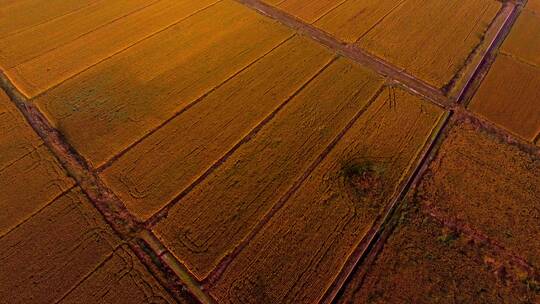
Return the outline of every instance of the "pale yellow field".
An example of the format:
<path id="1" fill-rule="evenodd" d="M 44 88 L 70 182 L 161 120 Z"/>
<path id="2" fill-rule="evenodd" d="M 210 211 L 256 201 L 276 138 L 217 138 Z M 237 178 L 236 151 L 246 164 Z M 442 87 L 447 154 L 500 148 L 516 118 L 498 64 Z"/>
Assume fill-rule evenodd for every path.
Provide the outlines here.
<path id="1" fill-rule="evenodd" d="M 15 105 L 11 103 L 8 96 L 2 91 L 0 91 L 0 149 L 3 153 L 0 153 L 0 169 L 3 169 L 11 164 L 23 156 L 28 154 L 34 151 L 42 145 L 42 142 L 38 136 L 33 131 L 30 126 L 26 121 Z"/>
<path id="2" fill-rule="evenodd" d="M 0 39 L 0 67 L 5 70 L 21 64 L 61 47 L 98 29 L 127 15 L 153 3 L 147 0 L 133 0 L 128 2 L 116 2 L 111 4 L 106 1 L 99 1 L 94 4 L 39 25 L 35 26 L 16 34 Z"/>
<path id="3" fill-rule="evenodd" d="M 306 22 L 311 23 L 317 20 L 322 16 L 329 12 L 333 9 L 340 6 L 345 0 L 316 0 L 312 1 L 298 0 L 265 0 L 266 3 L 272 4 L 292 14 Z"/>
<path id="4" fill-rule="evenodd" d="M 104 264 L 60 301 L 59 304 L 78 303 L 83 299 L 91 303 L 108 303 L 121 304 L 144 303 L 151 301 L 150 303 L 168 304 L 178 303 L 143 265 L 129 247 L 124 245 L 115 250 L 111 258 L 107 260 Z"/>
<path id="5" fill-rule="evenodd" d="M 378 0 L 342 0 L 338 1 L 324 0 L 293 0 L 277 1 L 265 0 L 264 2 L 334 36 L 339 41 L 356 46 L 402 70 L 428 84 L 440 89 L 445 89 L 459 73 L 482 41 L 484 35 L 502 6 L 500 2 L 491 0 L 473 0 L 469 1 L 449 0 Z"/>
<path id="6" fill-rule="evenodd" d="M 404 0 L 397 1 L 395 0 L 350 0 L 345 2 L 317 20 L 314 25 L 348 43 L 355 43 L 356 41 L 375 27 L 394 10 L 403 5 Z"/>

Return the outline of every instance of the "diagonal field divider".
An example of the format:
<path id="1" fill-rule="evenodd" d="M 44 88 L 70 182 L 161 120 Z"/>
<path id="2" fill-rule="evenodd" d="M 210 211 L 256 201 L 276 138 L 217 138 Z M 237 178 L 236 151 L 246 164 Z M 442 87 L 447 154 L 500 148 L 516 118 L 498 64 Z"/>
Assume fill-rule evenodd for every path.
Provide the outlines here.
<path id="1" fill-rule="evenodd" d="M 175 278 L 168 275 L 171 271 L 166 264 L 156 259 L 155 252 L 145 250 L 148 246 L 144 240 L 140 238 L 142 226 L 127 210 L 124 205 L 112 191 L 103 183 L 94 169 L 64 139 L 61 133 L 53 127 L 40 111 L 19 92 L 17 88 L 11 84 L 3 72 L 0 72 L 0 88 L 4 90 L 34 130 L 44 142 L 66 171 L 76 182 L 112 228 L 132 249 L 161 282 L 165 286 L 179 298 L 190 298 L 199 296 L 198 301 L 207 302 L 200 298 L 201 293 L 198 286 L 185 281 L 177 282 Z M 189 294 L 185 294 L 184 288 L 188 288 Z"/>
<path id="2" fill-rule="evenodd" d="M 477 122 L 481 127 L 509 142 L 516 143 L 531 153 L 540 154 L 540 148 L 523 141 L 477 117 L 466 109 L 461 103 L 474 94 L 475 89 L 489 68 L 489 59 L 499 46 L 517 17 L 522 3 L 505 0 L 503 9 L 486 34 L 487 46 L 479 50 L 480 55 L 463 70 L 463 78 L 455 82 L 453 87 L 448 90 L 449 96 L 440 90 L 380 59 L 356 47 L 345 44 L 330 35 L 287 14 L 273 7 L 256 0 L 236 0 L 239 2 L 294 29 L 328 47 L 336 52 L 386 76 L 400 84 L 407 90 L 420 94 L 432 102 L 450 111 L 441 121 L 419 156 L 419 164 L 400 189 L 399 194 L 379 215 L 367 235 L 354 252 L 324 297 L 322 302 L 329 303 L 333 300 L 352 271 L 367 255 L 371 255 L 384 239 L 381 234 L 386 232 L 389 219 L 398 212 L 400 202 L 411 187 L 418 183 L 423 171 L 429 164 L 450 118 L 456 112 Z M 126 240 L 135 240 L 135 250 L 147 264 L 159 264 L 158 271 L 174 272 L 184 286 L 201 302 L 213 302 L 212 298 L 206 294 L 200 285 L 189 273 L 157 239 L 153 233 L 147 230 L 129 213 L 120 199 L 102 182 L 95 169 L 72 147 L 67 143 L 60 132 L 56 130 L 40 111 L 12 84 L 5 74 L 0 72 L 0 85 L 23 114 L 32 127 L 44 141 L 46 145 L 54 154 L 66 170 L 76 181 L 117 233 Z M 167 277 L 166 285 L 170 287 L 178 283 L 174 278 Z M 156 271 L 154 266 L 148 266 Z"/>

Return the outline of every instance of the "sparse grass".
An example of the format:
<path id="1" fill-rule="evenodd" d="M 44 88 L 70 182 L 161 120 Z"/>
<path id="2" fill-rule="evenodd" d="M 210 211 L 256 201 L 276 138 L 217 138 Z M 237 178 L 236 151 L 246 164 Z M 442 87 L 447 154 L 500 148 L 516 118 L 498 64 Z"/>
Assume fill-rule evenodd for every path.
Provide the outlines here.
<path id="1" fill-rule="evenodd" d="M 536 293 L 540 293 L 540 282 L 533 278 L 529 277 L 528 277 L 524 279 L 523 282 L 527 287 L 528 290 Z"/>
<path id="2" fill-rule="evenodd" d="M 442 234 L 442 235 L 437 238 L 438 241 L 442 243 L 446 246 L 450 246 L 451 244 L 459 238 L 459 233 L 455 231 L 447 229 L 443 229 Z"/>
<path id="3" fill-rule="evenodd" d="M 379 194 L 383 186 L 381 178 L 382 174 L 382 169 L 370 161 L 365 161 L 363 162 L 353 162 L 343 165 L 341 171 L 347 184 L 352 188 L 353 188 L 357 196 L 362 198 Z"/>
<path id="4" fill-rule="evenodd" d="M 369 161 L 365 161 L 367 162 L 359 163 L 350 163 L 343 165 L 342 170 L 343 173 L 346 178 L 350 178 L 361 175 L 373 171 L 373 167 L 374 167 L 373 163 Z"/>

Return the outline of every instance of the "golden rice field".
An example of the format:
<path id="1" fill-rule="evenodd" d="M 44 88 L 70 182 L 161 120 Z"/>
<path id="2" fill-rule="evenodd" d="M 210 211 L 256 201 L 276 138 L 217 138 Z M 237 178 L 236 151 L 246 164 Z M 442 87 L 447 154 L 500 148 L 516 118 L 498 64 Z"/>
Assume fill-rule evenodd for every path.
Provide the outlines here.
<path id="1" fill-rule="evenodd" d="M 0 0 L 0 304 L 67 303 L 163 303 L 268 304 L 295 303 L 540 303 L 540 11 L 540 0 Z"/>

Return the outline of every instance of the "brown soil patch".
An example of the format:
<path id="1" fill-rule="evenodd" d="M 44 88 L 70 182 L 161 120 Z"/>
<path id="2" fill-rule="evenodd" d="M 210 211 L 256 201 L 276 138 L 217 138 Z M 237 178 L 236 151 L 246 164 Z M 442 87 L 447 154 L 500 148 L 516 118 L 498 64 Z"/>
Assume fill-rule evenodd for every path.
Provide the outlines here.
<path id="1" fill-rule="evenodd" d="M 432 163 L 420 187 L 419 198 L 424 206 L 435 208 L 452 219 L 466 223 L 473 229 L 481 232 L 502 246 L 536 267 L 540 267 L 540 241 L 537 236 L 540 232 L 540 160 L 521 151 L 516 147 L 501 142 L 487 134 L 480 132 L 470 125 L 463 123 L 453 127 L 441 147 L 438 156 Z"/>
<path id="2" fill-rule="evenodd" d="M 536 303 L 540 297 L 533 289 L 527 287 L 526 281 L 535 282 L 523 274 L 522 281 L 513 281 L 504 274 L 505 270 L 496 262 L 496 258 L 489 249 L 478 245 L 468 238 L 446 228 L 428 216 L 421 214 L 414 208 L 409 208 L 402 216 L 398 226 L 389 238 L 373 263 L 369 265 L 364 265 L 353 275 L 336 303 L 367 303 L 372 304 L 381 303 L 483 303 L 487 304 L 502 303 Z M 365 274 L 362 270 L 364 266 L 369 268 Z"/>

